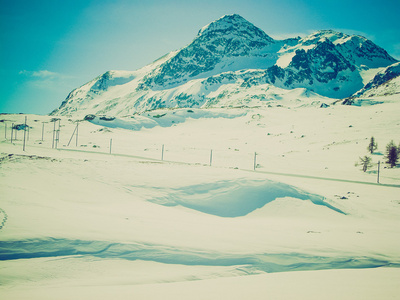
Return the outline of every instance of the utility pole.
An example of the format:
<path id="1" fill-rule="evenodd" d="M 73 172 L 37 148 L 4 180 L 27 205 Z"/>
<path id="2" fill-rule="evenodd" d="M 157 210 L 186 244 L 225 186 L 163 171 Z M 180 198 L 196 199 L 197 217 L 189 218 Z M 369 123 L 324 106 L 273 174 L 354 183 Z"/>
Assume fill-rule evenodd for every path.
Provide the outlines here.
<path id="1" fill-rule="evenodd" d="M 60 133 L 60 119 L 57 121 L 59 121 L 58 124 L 58 131 L 57 129 L 56 134 L 55 147 L 57 150 L 59 141 Z"/>
<path id="2" fill-rule="evenodd" d="M 380 161 L 378 161 L 378 166 L 377 179 L 377 183 L 381 183 L 379 182 L 380 180 Z"/>
<path id="3" fill-rule="evenodd" d="M 13 141 L 13 133 L 14 123 L 12 123 L 11 132 L 11 145 Z"/>
<path id="4" fill-rule="evenodd" d="M 27 120 L 27 116 L 25 116 L 24 132 L 23 148 L 23 151 L 25 151 L 26 141 L 26 132 Z"/>
<path id="5" fill-rule="evenodd" d="M 69 146 L 71 141 L 72 141 L 72 139 L 77 129 L 77 125 L 74 130 L 68 143 L 67 146 Z"/>
<path id="6" fill-rule="evenodd" d="M 213 151 L 211 148 L 210 155 L 210 167 L 212 164 L 212 159 Z"/>
<path id="7" fill-rule="evenodd" d="M 53 131 L 53 137 L 52 144 L 52 148 L 54 148 L 55 136 L 55 129 L 56 125 L 55 124 L 56 120 L 54 120 L 53 123 L 54 124 Z"/>
<path id="8" fill-rule="evenodd" d="M 254 154 L 254 169 L 253 169 L 255 172 L 257 164 L 256 160 L 257 156 L 257 155 L 256 151 Z"/>
<path id="9" fill-rule="evenodd" d="M 58 135 L 58 143 L 60 139 L 61 122 L 61 119 L 59 120 Z"/>
<path id="10" fill-rule="evenodd" d="M 162 146 L 162 150 L 161 159 L 163 162 L 164 152 L 164 143 Z"/>
<path id="11" fill-rule="evenodd" d="M 5 140 L 7 140 L 7 124 L 8 123 L 4 122 L 5 126 Z"/>
<path id="12" fill-rule="evenodd" d="M 78 145 L 78 131 L 79 121 L 77 121 L 76 132 L 76 148 Z"/>
<path id="13" fill-rule="evenodd" d="M 79 121 L 77 121 L 76 126 L 67 145 L 68 146 L 69 146 L 71 142 L 74 135 L 75 133 L 76 135 L 76 146 L 78 146 L 78 129 Z"/>
<path id="14" fill-rule="evenodd" d="M 45 140 L 44 139 L 44 123 L 46 122 L 42 122 L 42 137 L 41 141 Z"/>
<path id="15" fill-rule="evenodd" d="M 112 152 L 112 139 L 110 139 L 110 155 Z"/>

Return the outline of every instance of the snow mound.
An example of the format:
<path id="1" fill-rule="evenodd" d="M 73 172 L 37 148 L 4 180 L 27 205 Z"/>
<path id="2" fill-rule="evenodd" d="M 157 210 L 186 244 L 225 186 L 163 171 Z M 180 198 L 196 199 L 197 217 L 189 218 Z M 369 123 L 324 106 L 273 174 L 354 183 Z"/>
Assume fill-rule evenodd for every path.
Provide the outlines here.
<path id="1" fill-rule="evenodd" d="M 268 180 L 263 181 L 224 181 L 184 187 L 174 190 L 165 197 L 155 198 L 150 201 L 165 206 L 175 206 L 179 205 L 205 213 L 222 217 L 228 217 L 233 218 L 247 215 L 252 212 L 279 198 L 283 198 L 290 197 L 303 200 L 308 200 L 317 205 L 321 205 L 340 213 L 346 214 L 339 209 L 332 206 L 324 201 L 324 197 L 300 190 L 293 186 L 279 182 Z"/>
<path id="2" fill-rule="evenodd" d="M 118 118 L 105 116 L 87 115 L 85 119 L 96 125 L 112 128 L 119 128 L 138 131 L 144 128 L 152 128 L 157 126 L 168 127 L 185 122 L 189 119 L 212 118 L 225 118 L 230 119 L 243 116 L 248 113 L 244 111 L 234 110 L 229 111 L 217 110 L 187 109 L 179 109 L 175 110 L 157 110 L 141 114 L 137 114 L 131 117 L 123 118 Z"/>

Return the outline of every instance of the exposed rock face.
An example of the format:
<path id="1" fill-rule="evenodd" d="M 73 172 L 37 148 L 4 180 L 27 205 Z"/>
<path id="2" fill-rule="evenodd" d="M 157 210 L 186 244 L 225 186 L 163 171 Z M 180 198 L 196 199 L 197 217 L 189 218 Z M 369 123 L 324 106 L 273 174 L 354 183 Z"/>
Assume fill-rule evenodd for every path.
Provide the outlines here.
<path id="1" fill-rule="evenodd" d="M 268 46 L 276 42 L 261 30 L 238 15 L 229 15 L 211 23 L 200 30 L 197 36 L 192 43 L 182 49 L 174 56 L 144 78 L 144 82 L 147 87 L 175 85 L 206 72 L 214 70 L 219 63 L 225 62 L 235 63 L 233 58 L 242 57 L 257 57 L 261 58 L 270 56 Z"/>
<path id="2" fill-rule="evenodd" d="M 370 82 L 366 84 L 362 91 L 360 91 L 360 95 L 366 91 L 377 87 L 399 76 L 400 76 L 400 63 L 396 63 L 388 67 L 383 71 L 378 73 Z"/>
<path id="3" fill-rule="evenodd" d="M 400 95 L 400 61 L 386 68 L 382 71 L 377 73 L 372 80 L 371 80 L 360 90 L 350 97 L 344 100 L 344 104 L 350 105 L 354 103 L 356 99 L 387 96 L 396 95 Z"/>

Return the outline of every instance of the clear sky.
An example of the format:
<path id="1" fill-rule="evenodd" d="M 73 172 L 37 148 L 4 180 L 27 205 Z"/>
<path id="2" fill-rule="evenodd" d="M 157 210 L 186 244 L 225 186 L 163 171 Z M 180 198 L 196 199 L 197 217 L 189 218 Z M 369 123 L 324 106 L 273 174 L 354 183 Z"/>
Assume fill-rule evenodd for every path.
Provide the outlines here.
<path id="1" fill-rule="evenodd" d="M 399 20 L 400 0 L 213 0 L 35 0 L 0 0 L 0 113 L 20 113 L 47 114 L 60 105 L 71 90 L 82 85 L 109 70 L 135 70 L 153 61 L 169 52 L 183 47 L 191 42 L 200 28 L 226 14 L 237 13 L 276 39 L 307 35 L 314 31 L 324 29 L 332 29 L 351 34 L 361 34 L 385 49 L 394 57 L 400 60 L 400 24 Z"/>

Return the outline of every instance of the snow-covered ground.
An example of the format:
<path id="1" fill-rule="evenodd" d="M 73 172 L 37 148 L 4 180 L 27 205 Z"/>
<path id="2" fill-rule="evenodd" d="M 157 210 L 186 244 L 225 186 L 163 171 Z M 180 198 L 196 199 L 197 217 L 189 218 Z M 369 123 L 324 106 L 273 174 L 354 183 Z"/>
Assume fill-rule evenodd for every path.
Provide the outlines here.
<path id="1" fill-rule="evenodd" d="M 385 146 L 391 140 L 400 142 L 400 101 L 386 98 L 386 103 L 361 107 L 336 105 L 324 108 L 307 103 L 282 100 L 268 107 L 247 109 L 171 110 L 157 111 L 127 119 L 83 121 L 79 123 L 77 141 L 75 120 L 61 117 L 58 143 L 53 144 L 53 124 L 48 116 L 28 115 L 29 139 L 23 152 L 23 131 L 17 131 L 17 141 L 10 142 L 11 123 L 22 124 L 26 115 L 1 115 L 0 212 L 0 299 L 329 299 L 396 299 L 400 293 L 400 168 L 385 168 L 384 159 Z M 365 154 L 371 135 L 378 141 L 378 149 L 372 157 L 374 164 L 365 174 L 355 163 Z M 377 161 L 381 161 L 380 184 L 377 184 Z"/>

